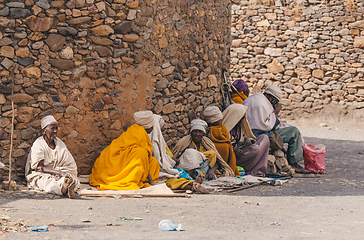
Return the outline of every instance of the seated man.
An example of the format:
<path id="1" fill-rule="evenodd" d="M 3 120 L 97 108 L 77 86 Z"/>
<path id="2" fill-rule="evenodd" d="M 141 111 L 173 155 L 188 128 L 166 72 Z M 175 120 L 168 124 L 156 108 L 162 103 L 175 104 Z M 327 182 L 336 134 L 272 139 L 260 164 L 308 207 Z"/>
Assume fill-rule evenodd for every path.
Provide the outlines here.
<path id="1" fill-rule="evenodd" d="M 265 135 L 261 135 L 256 138 L 251 131 L 249 124 L 246 119 L 247 107 L 240 104 L 231 104 L 223 113 L 223 117 L 222 121 L 225 125 L 227 130 L 230 134 L 230 138 L 233 146 L 236 157 L 236 164 L 244 168 L 245 172 L 251 175 L 261 176 L 266 174 L 267 170 L 269 147 L 269 138 Z"/>
<path id="2" fill-rule="evenodd" d="M 79 183 L 77 176 L 77 166 L 73 157 L 62 140 L 56 137 L 58 130 L 58 125 L 56 120 L 53 116 L 49 115 L 41 119 L 42 136 L 36 139 L 32 146 L 27 159 L 25 174 L 28 184 L 28 186 L 34 189 L 39 189 L 49 193 L 60 195 L 68 195 L 69 198 L 74 198 L 75 194 L 74 189 Z"/>
<path id="3" fill-rule="evenodd" d="M 227 176 L 234 177 L 235 175 L 233 171 L 228 164 L 224 161 L 213 143 L 209 138 L 205 137 L 207 124 L 205 121 L 199 119 L 195 119 L 191 121 L 191 130 L 190 134 L 179 140 L 173 150 L 173 155 L 178 157 L 180 161 L 179 165 L 183 170 L 184 166 L 192 169 L 199 166 L 205 159 L 209 160 L 209 169 L 205 177 L 206 179 L 210 180 L 214 178 L 215 174 L 219 176 Z"/>
<path id="4" fill-rule="evenodd" d="M 266 89 L 264 93 L 257 93 L 250 96 L 242 103 L 248 107 L 247 116 L 248 121 L 255 136 L 258 136 L 262 134 L 270 135 L 275 130 L 283 139 L 284 143 L 288 143 L 287 159 L 290 165 L 294 168 L 297 173 L 309 173 L 310 171 L 306 170 L 297 163 L 303 160 L 303 150 L 299 130 L 294 126 L 281 126 L 278 118 L 276 117 L 280 111 L 282 107 L 279 102 L 282 97 L 282 93 L 279 87 L 271 85 Z"/>
<path id="5" fill-rule="evenodd" d="M 208 135 L 214 144 L 219 153 L 224 160 L 230 167 L 234 172 L 236 176 L 241 176 L 237 168 L 235 155 L 233 149 L 230 139 L 229 133 L 222 121 L 223 116 L 221 112 L 218 107 L 214 106 L 209 106 L 202 113 L 210 128 L 210 131 Z"/>
<path id="6" fill-rule="evenodd" d="M 152 132 L 154 123 L 153 113 L 150 111 L 142 111 L 134 113 L 134 119 L 136 123 L 131 126 L 107 147 L 101 153 L 99 157 L 95 162 L 90 175 L 90 185 L 96 186 L 100 190 L 135 190 L 153 185 L 158 181 L 159 171 L 159 164 L 155 157 L 152 156 L 152 144 L 148 135 L 148 134 Z"/>
<path id="7" fill-rule="evenodd" d="M 151 141 L 153 146 L 153 156 L 158 160 L 160 167 L 159 178 L 159 182 L 165 182 L 168 187 L 172 189 L 176 189 L 191 190 L 195 192 L 208 193 L 206 189 L 201 186 L 203 179 L 201 175 L 196 177 L 195 182 L 184 170 L 175 168 L 177 160 L 173 158 L 173 154 L 168 147 L 164 139 L 162 132 L 164 125 L 164 121 L 162 117 L 158 115 L 154 114 L 154 123 L 153 130 L 150 134 Z"/>
<path id="8" fill-rule="evenodd" d="M 238 104 L 242 104 L 244 100 L 248 97 L 250 92 L 249 89 L 248 85 L 246 84 L 244 80 L 240 79 L 238 79 L 234 81 L 231 88 L 232 88 L 232 92 L 231 99 L 234 103 Z"/>

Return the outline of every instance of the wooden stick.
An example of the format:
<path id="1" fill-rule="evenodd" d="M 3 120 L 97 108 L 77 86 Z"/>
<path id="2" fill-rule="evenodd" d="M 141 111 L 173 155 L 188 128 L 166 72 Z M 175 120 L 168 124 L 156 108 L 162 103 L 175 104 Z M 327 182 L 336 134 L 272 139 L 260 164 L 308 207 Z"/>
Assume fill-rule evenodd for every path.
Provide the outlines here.
<path id="1" fill-rule="evenodd" d="M 11 182 L 12 170 L 12 155 L 13 141 L 14 123 L 15 114 L 14 105 L 14 78 L 15 70 L 17 69 L 17 65 L 16 62 L 13 68 L 12 75 L 12 95 L 11 99 L 12 103 L 12 115 L 11 132 L 10 146 L 9 159 L 9 174 L 8 178 L 9 184 L 9 190 L 11 189 L 10 186 Z"/>
<path id="2" fill-rule="evenodd" d="M 263 181 L 259 181 L 261 182 L 256 183 L 246 186 L 241 187 L 234 189 L 228 191 L 228 193 L 230 193 L 242 190 L 256 186 L 257 186 L 263 183 Z"/>
<path id="3" fill-rule="evenodd" d="M 190 196 L 186 194 L 106 194 L 88 193 L 83 193 L 79 196 L 94 197 L 116 197 L 133 198 L 152 197 L 168 197 L 166 198 L 175 197 L 185 197 L 189 198 Z"/>

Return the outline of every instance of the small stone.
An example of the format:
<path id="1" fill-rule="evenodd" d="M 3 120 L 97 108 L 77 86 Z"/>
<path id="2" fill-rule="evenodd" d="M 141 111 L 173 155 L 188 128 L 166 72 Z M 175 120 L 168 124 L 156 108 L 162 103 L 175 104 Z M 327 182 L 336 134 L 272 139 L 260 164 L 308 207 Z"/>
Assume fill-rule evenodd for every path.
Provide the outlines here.
<path id="1" fill-rule="evenodd" d="M 10 20 L 11 19 L 6 18 L 1 16 L 0 19 L 0 25 L 1 27 L 5 27 L 9 24 Z"/>
<path id="2" fill-rule="evenodd" d="M 25 68 L 20 72 L 27 77 L 32 78 L 39 78 L 41 75 L 41 70 L 39 68 L 35 67 L 31 67 L 29 68 Z"/>
<path id="3" fill-rule="evenodd" d="M 37 41 L 41 40 L 44 36 L 45 35 L 40 32 L 33 32 L 28 35 L 28 39 L 33 41 Z"/>
<path id="4" fill-rule="evenodd" d="M 113 41 L 107 38 L 103 38 L 94 36 L 90 36 L 91 41 L 95 43 L 96 44 L 101 45 L 108 46 L 113 44 Z"/>
<path id="5" fill-rule="evenodd" d="M 320 69 L 315 69 L 314 71 L 313 69 L 312 75 L 313 77 L 321 79 L 324 77 L 324 72 Z"/>
<path id="6" fill-rule="evenodd" d="M 10 7 L 4 7 L 4 8 L 0 10 L 0 16 L 5 16 L 9 15 L 9 11 L 10 13 L 9 8 Z"/>
<path id="7" fill-rule="evenodd" d="M 273 59 L 272 63 L 268 64 L 267 65 L 268 69 L 274 74 L 281 73 L 279 72 L 284 72 L 285 70 L 282 64 L 275 59 Z"/>
<path id="8" fill-rule="evenodd" d="M 69 27 L 58 27 L 57 30 L 59 34 L 64 35 L 69 35 L 76 36 L 78 32 L 75 28 Z"/>
<path id="9" fill-rule="evenodd" d="M 364 48 L 364 37 L 355 37 L 354 40 L 354 47 L 357 48 Z"/>
<path id="10" fill-rule="evenodd" d="M 215 75 L 210 75 L 208 76 L 209 82 L 208 86 L 211 87 L 217 87 L 217 79 Z"/>
<path id="11" fill-rule="evenodd" d="M 0 49 L 0 56 L 6 57 L 9 58 L 14 58 L 14 48 L 10 46 L 2 46 Z"/>
<path id="12" fill-rule="evenodd" d="M 74 66 L 74 62 L 72 60 L 58 59 L 51 59 L 53 60 L 49 60 L 49 62 L 52 66 L 57 68 L 61 70 L 68 70 L 73 68 Z"/>
<path id="13" fill-rule="evenodd" d="M 91 20 L 91 17 L 81 17 L 77 18 L 71 18 L 73 19 L 66 21 L 70 24 L 73 25 L 77 25 L 87 22 Z"/>
<path id="14" fill-rule="evenodd" d="M 61 49 L 65 43 L 66 42 L 66 38 L 63 36 L 56 34 L 50 34 L 48 38 L 44 41 L 47 43 L 51 50 L 55 52 Z"/>
<path id="15" fill-rule="evenodd" d="M 30 16 L 24 21 L 32 31 L 37 32 L 45 32 L 49 30 L 52 27 L 53 23 L 53 18 L 47 18 L 49 17 L 42 18 L 34 16 Z"/>
<path id="16" fill-rule="evenodd" d="M 11 45 L 13 42 L 11 38 L 6 37 L 1 39 L 0 40 L 0 46 L 4 46 Z"/>
<path id="17" fill-rule="evenodd" d="M 36 2 L 36 5 L 40 7 L 41 8 L 45 9 L 49 9 L 50 7 L 50 5 L 47 0 L 38 0 L 40 1 Z"/>
<path id="18" fill-rule="evenodd" d="M 68 106 L 66 109 L 65 117 L 67 118 L 72 116 L 76 114 L 80 111 L 79 109 L 73 106 Z"/>
<path id="19" fill-rule="evenodd" d="M 109 48 L 101 46 L 96 46 L 95 49 L 101 57 L 105 57 L 110 56 L 112 55 L 112 51 Z"/>
<path id="20" fill-rule="evenodd" d="M 282 49 L 276 48 L 272 48 L 268 47 L 264 50 L 264 54 L 269 55 L 273 57 L 278 57 L 282 55 Z"/>
<path id="21" fill-rule="evenodd" d="M 114 27 L 114 30 L 115 34 L 125 34 L 129 32 L 130 30 L 131 32 L 131 21 L 121 21 L 119 24 Z"/>
<path id="22" fill-rule="evenodd" d="M 137 11 L 135 10 L 129 10 L 127 17 L 128 20 L 132 20 L 136 19 L 136 17 Z"/>
<path id="23" fill-rule="evenodd" d="M 21 58 L 23 59 L 18 59 L 18 63 L 23 66 L 26 66 L 34 63 L 34 60 L 31 58 Z"/>
<path id="24" fill-rule="evenodd" d="M 165 76 L 168 75 L 172 74 L 174 72 L 175 68 L 174 66 L 171 66 L 165 69 L 162 69 L 162 72 Z"/>
<path id="25" fill-rule="evenodd" d="M 59 53 L 60 58 L 67 59 L 72 59 L 73 57 L 73 50 L 72 48 L 68 46 Z"/>
<path id="26" fill-rule="evenodd" d="M 10 3 L 6 3 L 6 6 L 13 8 L 25 8 L 25 7 L 24 3 L 20 2 L 8 2 Z"/>
<path id="27" fill-rule="evenodd" d="M 36 43 L 32 44 L 32 49 L 33 49 L 37 50 L 42 48 L 44 46 L 44 42 L 42 41 L 37 41 L 39 42 L 34 42 Z"/>
<path id="28" fill-rule="evenodd" d="M 174 112 L 175 107 L 175 103 L 173 101 L 172 103 L 166 104 L 163 108 L 163 114 L 168 114 Z"/>
<path id="29" fill-rule="evenodd" d="M 114 33 L 114 30 L 108 25 L 101 25 L 91 29 L 91 31 L 95 34 L 99 36 L 107 36 Z"/>
<path id="30" fill-rule="evenodd" d="M 33 97 L 27 94 L 21 93 L 19 94 L 14 94 L 14 103 L 26 103 L 34 99 Z M 6 97 L 10 100 L 11 100 L 11 96 Z"/>
<path id="31" fill-rule="evenodd" d="M 138 40 L 139 38 L 139 36 L 135 34 L 127 34 L 129 35 L 125 35 L 123 38 L 123 41 L 128 42 L 134 42 Z"/>
<path id="32" fill-rule="evenodd" d="M 19 49 L 15 51 L 15 55 L 21 58 L 27 58 L 29 55 L 29 48 L 27 47 L 23 47 L 25 48 L 19 48 Z"/>
<path id="33" fill-rule="evenodd" d="M 15 63 L 13 61 L 7 58 L 4 58 L 2 62 L 1 61 L 1 65 L 2 65 L 7 69 L 8 69 Z"/>
<path id="34" fill-rule="evenodd" d="M 110 127 L 110 129 L 115 130 L 117 131 L 121 129 L 122 125 L 120 120 L 116 120 Z"/>
<path id="35" fill-rule="evenodd" d="M 139 0 L 138 0 L 131 2 L 132 1 L 127 1 L 126 4 L 129 8 L 137 8 L 139 5 Z"/>
<path id="36" fill-rule="evenodd" d="M 92 89 L 96 88 L 96 85 L 94 81 L 93 81 L 89 78 L 85 77 L 81 77 L 80 80 L 79 84 L 80 88 L 85 88 Z"/>

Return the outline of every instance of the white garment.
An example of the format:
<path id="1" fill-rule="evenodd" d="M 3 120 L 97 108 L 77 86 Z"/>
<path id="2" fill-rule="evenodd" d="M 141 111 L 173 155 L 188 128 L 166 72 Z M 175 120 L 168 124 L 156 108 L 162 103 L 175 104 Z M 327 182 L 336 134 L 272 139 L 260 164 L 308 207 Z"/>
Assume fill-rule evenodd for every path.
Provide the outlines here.
<path id="1" fill-rule="evenodd" d="M 160 120 L 162 117 L 158 115 L 154 114 L 153 115 L 154 121 L 153 130 L 149 135 L 153 148 L 153 156 L 158 160 L 160 167 L 159 179 L 160 178 L 179 178 L 179 172 L 178 170 L 173 168 L 175 164 L 175 162 L 166 152 L 166 148 L 167 146 L 162 133 L 160 125 Z"/>
<path id="2" fill-rule="evenodd" d="M 272 130 L 276 122 L 276 118 L 273 107 L 269 101 L 264 95 L 263 93 L 257 93 L 250 96 L 244 100 L 243 105 L 248 107 L 247 115 L 247 119 L 252 130 L 256 130 L 263 131 L 267 132 Z"/>
<path id="3" fill-rule="evenodd" d="M 199 168 L 200 166 L 206 159 L 205 155 L 197 150 L 191 148 L 187 148 L 181 156 L 180 158 L 180 162 L 178 166 L 180 168 L 181 168 L 186 171 L 189 171 L 193 169 Z"/>
<path id="4" fill-rule="evenodd" d="M 77 166 L 73 157 L 62 140 L 58 138 L 55 139 L 55 149 L 51 149 L 45 141 L 43 135 L 34 142 L 30 151 L 28 155 L 25 172 L 25 175 L 28 182 L 28 186 L 35 189 L 39 189 L 45 191 L 49 193 L 53 193 L 58 195 L 62 195 L 61 190 L 62 185 L 64 181 L 64 177 L 58 178 L 53 175 L 36 171 L 39 163 L 44 159 L 44 167 L 54 170 L 58 170 L 70 174 L 76 182 L 76 187 L 79 183 L 77 176 Z"/>

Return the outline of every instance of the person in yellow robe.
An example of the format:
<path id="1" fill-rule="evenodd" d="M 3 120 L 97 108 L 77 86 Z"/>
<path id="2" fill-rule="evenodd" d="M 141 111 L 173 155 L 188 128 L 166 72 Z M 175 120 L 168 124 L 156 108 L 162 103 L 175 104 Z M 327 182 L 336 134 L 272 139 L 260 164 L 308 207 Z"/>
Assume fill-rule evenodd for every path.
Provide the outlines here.
<path id="1" fill-rule="evenodd" d="M 236 159 L 230 139 L 229 133 L 225 126 L 222 122 L 223 115 L 219 108 L 215 106 L 209 106 L 202 113 L 205 119 L 210 127 L 209 136 L 221 156 L 234 172 L 236 176 L 240 176 L 236 163 Z"/>
<path id="2" fill-rule="evenodd" d="M 153 129 L 154 122 L 153 113 L 150 111 L 142 111 L 134 113 L 134 119 L 136 123 L 129 127 L 127 131 L 123 133 L 116 139 L 105 149 L 101 153 L 99 157 L 95 162 L 90 175 L 90 184 L 97 187 L 100 190 L 135 190 L 148 187 L 158 181 L 159 173 L 159 164 L 156 158 L 152 156 L 152 144 L 148 135 Z"/>
<path id="3" fill-rule="evenodd" d="M 233 92 L 231 96 L 231 100 L 235 103 L 238 104 L 242 104 L 247 97 L 248 97 L 250 92 L 249 89 L 248 85 L 246 84 L 244 80 L 240 79 L 238 79 L 234 81 L 231 87 Z"/>

